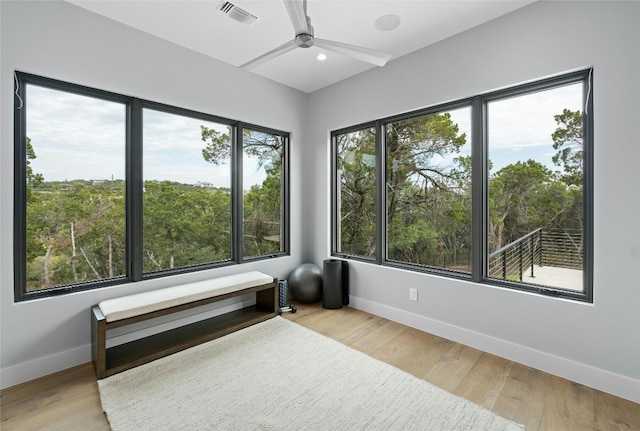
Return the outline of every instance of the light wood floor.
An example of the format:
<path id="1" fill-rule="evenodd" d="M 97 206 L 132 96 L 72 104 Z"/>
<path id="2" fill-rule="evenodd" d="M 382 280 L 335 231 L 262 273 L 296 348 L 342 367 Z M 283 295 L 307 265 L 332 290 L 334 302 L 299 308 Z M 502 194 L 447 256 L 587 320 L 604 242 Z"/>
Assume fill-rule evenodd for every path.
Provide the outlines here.
<path id="1" fill-rule="evenodd" d="M 286 313 L 284 317 L 330 337 L 472 401 L 508 419 L 526 425 L 526 431 L 547 430 L 557 431 L 572 430 L 640 430 L 640 405 L 566 380 L 400 324 L 347 307 L 337 310 L 325 310 L 318 304 L 311 305 L 299 304 L 297 314 Z M 73 431 L 109 430 L 108 422 L 102 413 L 96 381 L 91 364 L 84 364 L 52 375 L 6 389 L 1 392 L 1 415 L 0 430 L 50 430 Z"/>

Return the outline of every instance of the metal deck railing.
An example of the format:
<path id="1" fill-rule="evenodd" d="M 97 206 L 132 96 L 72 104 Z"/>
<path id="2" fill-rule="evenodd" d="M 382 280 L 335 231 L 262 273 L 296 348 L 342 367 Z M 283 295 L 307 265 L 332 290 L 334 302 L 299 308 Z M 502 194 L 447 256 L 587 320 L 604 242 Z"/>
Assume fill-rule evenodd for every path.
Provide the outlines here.
<path id="1" fill-rule="evenodd" d="M 575 269 L 582 269 L 583 256 L 582 249 L 582 231 L 573 229 L 547 229 L 539 228 L 489 254 L 488 273 L 489 277 L 515 281 L 522 281 L 524 277 L 535 277 L 535 266 L 548 266 Z"/>

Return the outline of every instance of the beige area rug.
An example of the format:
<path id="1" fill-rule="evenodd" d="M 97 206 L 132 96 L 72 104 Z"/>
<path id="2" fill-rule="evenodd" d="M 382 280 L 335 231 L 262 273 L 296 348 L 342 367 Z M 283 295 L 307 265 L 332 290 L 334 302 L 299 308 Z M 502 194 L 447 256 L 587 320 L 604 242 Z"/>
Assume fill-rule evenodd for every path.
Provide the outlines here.
<path id="1" fill-rule="evenodd" d="M 204 430 L 345 430 L 439 430 L 524 430 L 523 426 L 515 424 L 475 404 L 454 395 L 398 369 L 281 317 L 277 317 L 240 331 L 153 362 L 98 381 L 102 405 L 113 431 Z"/>

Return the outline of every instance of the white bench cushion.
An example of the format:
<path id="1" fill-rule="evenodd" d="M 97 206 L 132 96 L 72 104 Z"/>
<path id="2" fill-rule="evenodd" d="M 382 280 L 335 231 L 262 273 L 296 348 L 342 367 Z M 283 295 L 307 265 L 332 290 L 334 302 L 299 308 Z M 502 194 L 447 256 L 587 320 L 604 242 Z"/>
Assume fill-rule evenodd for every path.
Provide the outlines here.
<path id="1" fill-rule="evenodd" d="M 165 288 L 102 301 L 98 305 L 105 317 L 106 322 L 111 322 L 136 316 L 167 308 L 221 295 L 273 282 L 273 277 L 257 271 L 242 273 L 213 279 Z"/>

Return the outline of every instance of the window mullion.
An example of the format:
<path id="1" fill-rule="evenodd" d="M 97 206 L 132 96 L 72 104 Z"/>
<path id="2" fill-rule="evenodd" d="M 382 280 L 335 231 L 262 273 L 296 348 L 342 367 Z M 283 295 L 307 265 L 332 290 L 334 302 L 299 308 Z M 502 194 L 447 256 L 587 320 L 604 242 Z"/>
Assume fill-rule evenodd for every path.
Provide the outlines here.
<path id="1" fill-rule="evenodd" d="M 471 125 L 472 131 L 472 229 L 471 268 L 473 281 L 482 282 L 486 273 L 486 248 L 487 232 L 486 226 L 487 214 L 487 205 L 485 197 L 487 196 L 487 180 L 488 165 L 486 145 L 486 105 L 481 96 L 476 96 L 472 102 L 472 121 Z"/>
<path id="2" fill-rule="evenodd" d="M 133 281 L 140 281 L 143 277 L 143 187 L 143 144 L 143 126 L 142 101 L 138 99 L 132 99 L 127 109 L 126 163 L 126 240 L 127 248 L 128 278 Z"/>
<path id="3" fill-rule="evenodd" d="M 231 171 L 231 196 L 232 200 L 231 204 L 232 246 L 232 252 L 233 260 L 238 263 L 242 263 L 244 258 L 243 253 L 243 186 L 242 182 L 243 174 L 243 123 L 237 123 L 232 126 L 231 159 L 231 166 L 233 167 Z"/>
<path id="4" fill-rule="evenodd" d="M 375 168 L 376 182 L 375 210 L 376 214 L 376 263 L 381 264 L 387 260 L 387 238 L 386 193 L 386 160 L 385 127 L 381 120 L 377 120 L 375 126 L 375 150 L 376 164 Z"/>

